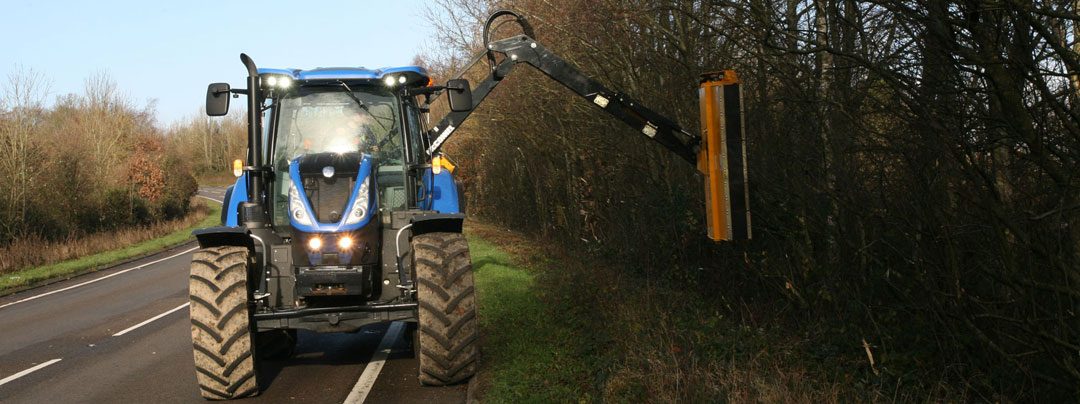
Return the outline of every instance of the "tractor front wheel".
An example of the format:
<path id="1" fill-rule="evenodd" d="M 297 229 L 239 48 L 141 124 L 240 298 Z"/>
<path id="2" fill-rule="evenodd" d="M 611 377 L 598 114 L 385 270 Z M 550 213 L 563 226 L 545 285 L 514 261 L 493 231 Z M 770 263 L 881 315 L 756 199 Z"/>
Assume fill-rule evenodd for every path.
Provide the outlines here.
<path id="1" fill-rule="evenodd" d="M 250 258 L 249 250 L 244 247 L 225 246 L 199 249 L 192 260 L 189 284 L 191 331 L 197 379 L 202 397 L 213 400 L 225 400 L 253 396 L 259 393 L 253 350 L 247 274 Z"/>
<path id="2" fill-rule="evenodd" d="M 463 382 L 476 373 L 477 348 L 475 343 L 478 336 L 473 274 L 468 244 L 463 235 L 456 233 L 427 233 L 412 238 L 413 262 L 416 276 L 418 305 L 418 320 L 415 349 L 419 360 L 419 379 L 422 384 L 439 386 Z"/>

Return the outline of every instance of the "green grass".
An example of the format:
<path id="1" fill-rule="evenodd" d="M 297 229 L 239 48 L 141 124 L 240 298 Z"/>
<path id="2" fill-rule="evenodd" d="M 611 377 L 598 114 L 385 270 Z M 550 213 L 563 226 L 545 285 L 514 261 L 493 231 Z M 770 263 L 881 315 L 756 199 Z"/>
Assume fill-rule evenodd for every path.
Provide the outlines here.
<path id="1" fill-rule="evenodd" d="M 191 227 L 175 231 L 164 236 L 114 250 L 91 255 L 80 258 L 43 266 L 25 269 L 0 277 L 0 293 L 9 290 L 38 284 L 49 280 L 87 272 L 108 266 L 117 262 L 160 251 L 186 242 L 192 239 L 191 233 L 194 229 L 214 226 L 219 222 L 221 205 L 213 202 L 207 202 L 210 211 L 203 220 Z"/>
<path id="2" fill-rule="evenodd" d="M 583 392 L 583 383 L 591 383 L 590 354 L 582 351 L 589 348 L 589 335 L 579 335 L 587 330 L 574 317 L 557 307 L 544 303 L 535 286 L 534 275 L 527 270 L 514 264 L 513 257 L 490 243 L 476 236 L 470 235 L 470 249 L 476 280 L 484 362 L 482 367 L 483 401 L 496 403 L 511 402 L 570 402 L 591 401 Z"/>

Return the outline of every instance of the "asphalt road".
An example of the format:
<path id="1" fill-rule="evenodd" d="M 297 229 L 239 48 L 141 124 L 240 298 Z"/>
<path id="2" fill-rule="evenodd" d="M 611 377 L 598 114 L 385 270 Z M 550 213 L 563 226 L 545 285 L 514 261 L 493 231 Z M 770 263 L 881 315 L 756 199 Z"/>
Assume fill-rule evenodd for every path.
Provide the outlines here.
<path id="1" fill-rule="evenodd" d="M 188 268 L 195 242 L 106 270 L 0 298 L 0 403 L 81 402 L 203 402 L 196 387 L 187 302 Z M 417 365 L 408 340 L 399 337 L 380 347 L 390 324 L 369 326 L 354 334 L 321 334 L 301 332 L 296 353 L 290 360 L 261 362 L 260 373 L 264 390 L 258 396 L 241 402 L 312 402 L 341 403 L 349 397 L 365 370 L 375 380 L 370 389 L 356 389 L 366 395 L 366 403 L 465 402 L 466 385 L 441 388 L 421 387 L 416 379 Z M 206 188 L 200 195 L 220 201 L 222 189 Z M 373 357 L 386 357 L 381 366 L 369 362 Z"/>

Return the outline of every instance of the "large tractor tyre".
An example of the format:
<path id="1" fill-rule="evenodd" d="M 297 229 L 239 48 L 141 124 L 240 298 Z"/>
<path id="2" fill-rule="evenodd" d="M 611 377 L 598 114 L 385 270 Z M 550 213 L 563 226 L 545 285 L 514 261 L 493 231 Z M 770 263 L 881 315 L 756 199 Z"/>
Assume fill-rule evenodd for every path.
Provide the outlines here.
<path id="1" fill-rule="evenodd" d="M 477 353 L 476 341 L 478 336 L 473 274 L 467 241 L 460 233 L 428 233 L 412 238 L 412 247 L 418 294 L 418 319 L 415 350 L 419 361 L 419 381 L 425 385 L 442 386 L 465 381 L 476 373 Z"/>
<path id="2" fill-rule="evenodd" d="M 212 400 L 225 400 L 253 396 L 259 393 L 253 347 L 247 275 L 250 258 L 249 250 L 244 247 L 227 246 L 199 249 L 192 260 L 189 284 L 191 328 L 196 374 L 202 397 Z"/>

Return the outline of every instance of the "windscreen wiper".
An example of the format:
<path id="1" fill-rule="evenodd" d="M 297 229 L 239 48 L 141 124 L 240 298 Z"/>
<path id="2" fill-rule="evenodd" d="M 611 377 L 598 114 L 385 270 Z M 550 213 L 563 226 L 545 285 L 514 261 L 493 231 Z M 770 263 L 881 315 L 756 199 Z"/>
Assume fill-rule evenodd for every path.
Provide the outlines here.
<path id="1" fill-rule="evenodd" d="M 381 121 L 378 117 L 377 117 L 369 110 L 367 105 L 363 102 L 356 96 L 348 85 L 343 81 L 338 80 L 339 82 L 346 91 L 345 91 L 348 96 L 357 103 L 358 106 L 378 123 L 384 131 L 384 132 L 389 133 L 390 131 Z"/>

